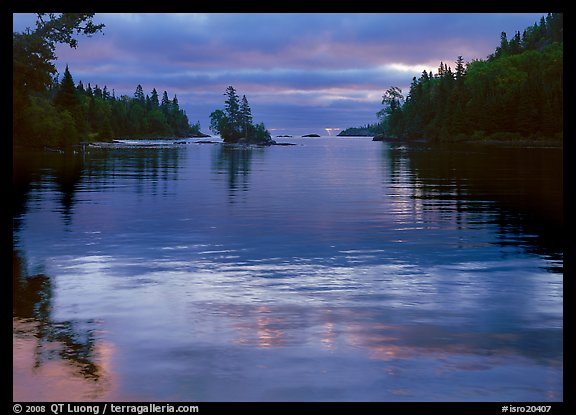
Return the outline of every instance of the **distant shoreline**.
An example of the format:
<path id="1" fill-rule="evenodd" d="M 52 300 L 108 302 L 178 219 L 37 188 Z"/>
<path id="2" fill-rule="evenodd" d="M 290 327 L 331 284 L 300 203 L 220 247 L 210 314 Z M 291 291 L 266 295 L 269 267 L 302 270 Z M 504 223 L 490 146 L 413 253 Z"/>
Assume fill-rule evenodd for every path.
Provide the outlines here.
<path id="1" fill-rule="evenodd" d="M 115 137 L 109 141 L 120 140 L 181 140 L 191 138 L 207 138 L 212 137 L 211 135 L 202 133 L 193 134 L 180 136 L 169 135 L 165 136 L 155 135 L 143 135 L 129 136 Z"/>

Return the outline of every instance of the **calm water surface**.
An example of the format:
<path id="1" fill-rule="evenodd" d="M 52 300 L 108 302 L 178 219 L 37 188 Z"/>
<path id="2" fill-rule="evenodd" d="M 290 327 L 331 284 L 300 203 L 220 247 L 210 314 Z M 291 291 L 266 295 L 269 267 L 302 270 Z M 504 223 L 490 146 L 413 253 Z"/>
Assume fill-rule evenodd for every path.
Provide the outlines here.
<path id="1" fill-rule="evenodd" d="M 559 401 L 563 400 L 563 337 L 562 151 L 557 149 L 522 149 L 386 144 L 363 138 L 290 139 L 292 147 L 246 148 L 216 144 L 143 142 L 89 149 L 86 154 L 14 153 L 13 236 L 13 365 L 14 400 L 215 401 Z"/>

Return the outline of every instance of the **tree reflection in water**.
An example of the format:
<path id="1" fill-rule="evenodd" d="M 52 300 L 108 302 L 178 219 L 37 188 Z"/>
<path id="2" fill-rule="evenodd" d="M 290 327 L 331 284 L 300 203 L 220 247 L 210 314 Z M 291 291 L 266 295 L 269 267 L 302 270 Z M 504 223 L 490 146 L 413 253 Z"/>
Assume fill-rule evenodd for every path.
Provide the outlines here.
<path id="1" fill-rule="evenodd" d="M 393 184 L 411 194 L 412 212 L 426 222 L 453 220 L 459 229 L 467 226 L 465 220 L 498 225 L 498 244 L 504 246 L 519 246 L 527 252 L 542 255 L 553 261 L 549 272 L 562 273 L 562 264 L 564 243 L 563 226 L 563 174 L 561 148 L 511 148 L 483 145 L 432 145 L 415 143 L 406 145 L 393 144 L 383 149 L 383 160 L 389 160 L 389 173 Z M 402 176 L 407 170 L 411 174 Z"/>
<path id="2" fill-rule="evenodd" d="M 262 155 L 265 150 L 261 147 L 251 145 L 223 144 L 216 149 L 213 158 L 212 170 L 218 174 L 226 174 L 229 193 L 229 199 L 230 203 L 234 203 L 234 196 L 238 190 L 245 191 L 249 191 L 249 176 L 252 168 L 252 164 L 254 155 Z"/>
<path id="3" fill-rule="evenodd" d="M 82 399 L 84 394 L 94 400 L 106 393 L 110 388 L 109 377 L 105 366 L 111 350 L 105 343 L 99 344 L 97 336 L 98 322 L 89 320 L 61 321 L 55 320 L 52 315 L 53 299 L 53 288 L 51 278 L 43 274 L 39 274 L 30 276 L 26 275 L 24 261 L 17 250 L 13 250 L 13 319 L 14 399 L 32 401 L 37 399 L 41 400 L 45 389 L 53 389 L 49 396 L 55 400 L 54 392 L 64 394 L 61 398 L 67 400 Z M 35 374 L 43 371 L 46 375 L 46 383 L 42 384 L 34 382 L 26 387 L 18 387 L 21 383 L 28 384 L 30 367 Z M 62 379 L 66 379 L 66 388 L 62 388 Z M 71 371 L 73 376 L 69 377 Z"/>

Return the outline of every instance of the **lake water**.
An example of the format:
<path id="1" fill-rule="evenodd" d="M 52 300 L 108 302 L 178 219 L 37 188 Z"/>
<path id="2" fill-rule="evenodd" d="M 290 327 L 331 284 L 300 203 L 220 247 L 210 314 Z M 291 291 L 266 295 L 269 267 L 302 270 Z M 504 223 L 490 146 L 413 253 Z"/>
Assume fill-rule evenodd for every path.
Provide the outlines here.
<path id="1" fill-rule="evenodd" d="M 17 401 L 53 400 L 160 401 L 563 401 L 563 260 L 562 149 L 526 149 L 485 146 L 454 146 L 406 145 L 372 142 L 370 138 L 322 138 L 315 139 L 285 138 L 297 146 L 260 148 L 197 143 L 131 142 L 104 148 L 89 148 L 85 154 L 14 153 L 13 222 L 13 398 Z"/>

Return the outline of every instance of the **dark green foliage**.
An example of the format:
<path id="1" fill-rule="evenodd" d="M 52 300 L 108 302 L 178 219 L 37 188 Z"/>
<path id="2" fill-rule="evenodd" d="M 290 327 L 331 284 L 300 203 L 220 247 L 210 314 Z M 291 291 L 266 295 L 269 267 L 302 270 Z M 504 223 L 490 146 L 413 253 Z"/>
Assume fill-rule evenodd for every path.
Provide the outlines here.
<path id="1" fill-rule="evenodd" d="M 74 83 L 72 76 L 69 71 L 68 66 L 66 67 L 63 78 L 54 96 L 53 103 L 58 110 L 69 113 L 73 118 L 76 131 L 80 134 L 85 133 L 87 129 L 87 122 L 80 98 L 78 90 Z"/>
<path id="2" fill-rule="evenodd" d="M 210 116 L 211 123 L 210 129 L 221 136 L 224 141 L 228 143 L 244 142 L 251 143 L 271 143 L 272 141 L 270 134 L 263 123 L 253 124 L 252 112 L 245 94 L 240 101 L 240 99 L 234 87 L 228 86 L 225 95 L 226 97 L 224 110 L 218 109 L 212 112 Z"/>
<path id="3" fill-rule="evenodd" d="M 142 86 L 140 85 L 141 84 L 137 85 L 134 95 L 134 100 L 135 98 L 136 103 L 142 106 L 145 104 L 145 97 Z"/>
<path id="4" fill-rule="evenodd" d="M 190 127 L 186 112 L 180 108 L 176 95 L 171 101 L 165 91 L 162 105 L 158 105 L 156 89 L 152 91 L 152 98 L 145 96 L 141 84 L 137 86 L 134 97 L 123 96 L 116 98 L 108 94 L 106 85 L 102 89 L 96 86 L 92 89 L 90 83 L 85 90 L 80 82 L 76 87 L 67 66 L 61 82 L 52 94 L 52 98 L 47 94 L 41 95 L 26 106 L 23 114 L 30 125 L 20 130 L 17 140 L 19 144 L 52 146 L 71 145 L 81 141 L 110 140 L 116 137 L 183 137 L 201 134 L 199 122 Z M 69 137 L 59 139 L 53 138 L 65 130 Z M 57 125 L 60 118 L 63 125 Z M 70 126 L 68 120 L 72 121 Z"/>
<path id="5" fill-rule="evenodd" d="M 159 99 L 158 94 L 155 88 L 154 88 L 151 93 L 150 100 L 149 99 L 150 105 L 149 110 L 151 111 L 159 108 Z"/>
<path id="6" fill-rule="evenodd" d="M 68 111 L 59 111 L 47 98 L 34 96 L 29 99 L 28 105 L 23 110 L 22 117 L 28 121 L 21 128 L 21 133 L 19 144 L 32 146 L 40 144 L 51 147 L 65 147 L 76 143 L 80 141 L 80 136 L 76 128 L 75 121 L 72 116 Z"/>
<path id="7" fill-rule="evenodd" d="M 378 123 L 373 124 L 367 124 L 366 126 L 356 127 L 351 127 L 341 131 L 337 136 L 374 136 L 378 134 L 383 133 L 382 128 L 382 124 Z"/>
<path id="8" fill-rule="evenodd" d="M 70 13 L 54 14 L 38 13 L 35 30 L 28 29 L 22 33 L 13 32 L 13 139 L 15 143 L 39 144 L 60 142 L 72 144 L 79 139 L 79 132 L 84 129 L 85 123 L 82 119 L 81 109 L 73 99 L 69 89 L 71 77 L 64 80 L 66 87 L 64 93 L 59 96 L 60 104 L 56 108 L 51 101 L 58 93 L 61 88 L 53 77 L 56 72 L 53 62 L 56 58 L 54 53 L 57 43 L 63 43 L 75 48 L 78 44 L 73 35 L 83 35 L 90 36 L 102 30 L 104 24 L 94 24 L 92 20 L 94 13 Z M 67 135 L 56 140 L 55 136 L 56 132 Z M 51 130 L 42 132 L 42 125 Z M 71 124 L 70 117 L 74 120 Z"/>
<path id="9" fill-rule="evenodd" d="M 419 79 L 413 78 L 409 92 L 403 105 L 397 105 L 401 101 L 399 89 L 393 87 L 387 90 L 383 97 L 384 108 L 377 113 L 384 135 L 409 139 L 425 138 L 443 141 L 490 139 L 515 139 L 561 138 L 563 133 L 563 14 L 549 14 L 522 33 L 517 32 L 510 40 L 504 31 L 500 36 L 500 43 L 495 52 L 485 60 L 475 60 L 465 65 L 462 57 L 458 55 L 454 71 L 442 61 L 435 75 L 424 71 Z"/>
<path id="10" fill-rule="evenodd" d="M 200 124 L 190 125 L 185 110 L 180 109 L 177 97 L 172 100 L 168 99 L 168 93 L 164 91 L 162 103 L 158 103 L 158 93 L 154 87 L 150 96 L 144 94 L 142 86 L 138 84 L 133 98 L 122 96 L 118 98 L 103 95 L 101 99 L 94 99 L 101 107 L 100 115 L 97 123 L 100 127 L 99 133 L 109 133 L 98 135 L 99 139 L 103 139 L 107 135 L 119 137 L 182 137 L 200 135 Z"/>

